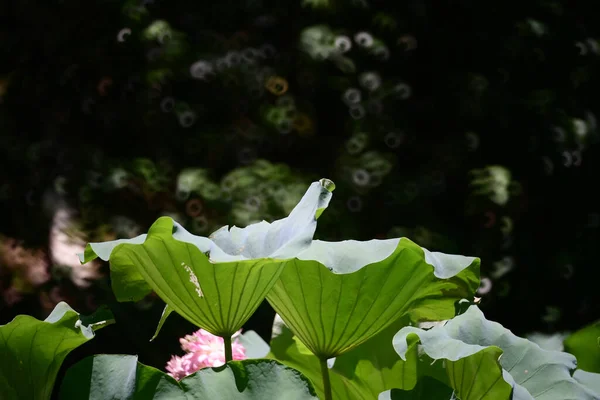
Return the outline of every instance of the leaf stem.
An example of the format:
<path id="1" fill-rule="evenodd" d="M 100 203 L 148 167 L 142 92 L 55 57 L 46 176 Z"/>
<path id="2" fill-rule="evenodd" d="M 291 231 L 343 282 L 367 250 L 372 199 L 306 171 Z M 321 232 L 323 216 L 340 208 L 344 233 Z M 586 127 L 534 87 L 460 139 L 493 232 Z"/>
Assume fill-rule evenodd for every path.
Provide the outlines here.
<path id="1" fill-rule="evenodd" d="M 320 359 L 320 363 L 323 383 L 324 387 L 324 396 L 325 394 L 324 400 L 333 400 L 332 393 L 329 373 L 329 369 L 327 365 L 327 359 Z"/>
<path id="2" fill-rule="evenodd" d="M 223 337 L 224 341 L 225 359 L 226 362 L 232 361 L 232 343 L 231 336 L 227 336 Z"/>

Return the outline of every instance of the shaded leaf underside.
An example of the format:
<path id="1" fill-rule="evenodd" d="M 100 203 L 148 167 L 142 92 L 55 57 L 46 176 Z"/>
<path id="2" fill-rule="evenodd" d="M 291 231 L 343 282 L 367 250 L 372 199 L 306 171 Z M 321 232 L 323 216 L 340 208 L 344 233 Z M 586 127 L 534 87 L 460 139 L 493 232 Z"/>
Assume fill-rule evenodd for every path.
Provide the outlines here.
<path id="1" fill-rule="evenodd" d="M 393 254 L 383 260 L 365 266 L 351 273 L 333 273 L 319 261 L 295 259 L 288 263 L 267 298 L 282 319 L 317 356 L 327 359 L 338 356 L 369 339 L 405 314 L 415 321 L 448 319 L 454 315 L 454 303 L 463 298 L 471 298 L 478 286 L 479 260 L 475 259 L 455 276 L 445 279 L 437 278 L 431 265 L 426 263 L 423 249 L 406 239 L 402 239 Z M 345 251 L 342 256 L 349 257 Z"/>

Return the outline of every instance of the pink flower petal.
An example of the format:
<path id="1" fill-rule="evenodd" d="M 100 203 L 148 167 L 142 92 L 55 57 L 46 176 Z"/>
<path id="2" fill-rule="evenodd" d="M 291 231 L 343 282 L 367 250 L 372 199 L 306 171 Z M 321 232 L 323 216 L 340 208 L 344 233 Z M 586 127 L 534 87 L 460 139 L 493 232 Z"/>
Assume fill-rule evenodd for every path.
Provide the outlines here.
<path id="1" fill-rule="evenodd" d="M 224 343 L 223 338 L 213 335 L 202 329 L 200 329 L 191 335 L 187 335 L 179 340 L 182 348 L 186 353 L 183 357 L 173 356 L 167 364 L 166 368 L 170 375 L 176 379 L 180 380 L 202 368 L 209 367 L 218 367 L 225 364 Z M 232 346 L 232 356 L 233 360 L 241 360 L 246 359 L 244 346 L 239 342 L 238 338 L 242 330 L 233 335 Z"/>

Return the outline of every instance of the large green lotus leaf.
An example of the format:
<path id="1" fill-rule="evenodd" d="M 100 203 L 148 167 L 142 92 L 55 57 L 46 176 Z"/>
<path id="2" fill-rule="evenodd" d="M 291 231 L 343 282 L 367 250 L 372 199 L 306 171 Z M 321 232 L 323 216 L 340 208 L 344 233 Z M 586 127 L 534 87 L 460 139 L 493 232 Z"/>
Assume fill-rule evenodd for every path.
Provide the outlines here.
<path id="1" fill-rule="evenodd" d="M 300 202 L 288 217 L 270 224 L 264 221 L 241 229 L 233 226 L 229 231 L 226 226 L 214 233 L 211 239 L 190 234 L 180 225 L 168 217 L 161 217 L 152 226 L 147 235 L 142 235 L 130 240 L 120 240 L 102 243 L 90 243 L 81 257 L 81 262 L 87 262 L 97 257 L 110 261 L 112 286 L 117 299 L 121 301 L 136 301 L 141 299 L 153 289 L 167 304 L 161 323 L 173 310 L 194 324 L 216 335 L 229 337 L 242 326 L 256 309 L 278 277 L 288 259 L 294 257 L 301 251 L 309 246 L 315 231 L 317 215 L 328 205 L 331 196 L 332 182 L 324 180 L 312 184 Z"/>
<path id="2" fill-rule="evenodd" d="M 570 353 L 576 356 L 578 368 L 590 372 L 600 373 L 600 321 L 599 321 L 573 333 L 564 340 L 565 351 Z"/>
<path id="3" fill-rule="evenodd" d="M 369 339 L 404 315 L 408 315 L 415 321 L 448 319 L 455 315 L 455 301 L 465 298 L 472 298 L 479 284 L 479 259 L 470 257 L 429 252 L 406 238 L 385 240 L 329 242 L 313 241 L 310 248 L 288 263 L 266 298 L 289 327 L 318 357 L 327 359 L 338 356 Z"/>
<path id="4" fill-rule="evenodd" d="M 213 334 L 221 336 L 230 336 L 239 329 L 255 310 L 277 278 L 285 263 L 268 259 L 250 260 L 235 262 L 212 263 L 196 245 L 173 238 L 174 221 L 164 216 L 156 221 L 151 227 L 143 244 L 120 244 L 113 249 L 110 256 L 111 271 L 119 271 L 118 275 L 112 275 L 113 289 L 118 300 L 127 301 L 138 292 L 128 292 L 128 286 L 121 283 L 131 281 L 127 278 L 134 276 L 137 282 L 141 282 L 137 275 L 168 304 L 164 314 L 168 315 L 172 309 L 194 324 L 205 329 Z M 125 280 L 118 280 L 124 276 Z"/>
<path id="5" fill-rule="evenodd" d="M 499 324 L 485 319 L 482 312 L 475 306 L 471 306 L 467 311 L 444 324 L 437 325 L 428 330 L 411 327 L 403 327 L 393 339 L 395 349 L 403 359 L 407 359 L 406 352 L 410 343 L 414 343 L 415 335 L 420 339 L 422 352 L 433 360 L 439 368 L 445 369 L 447 384 L 455 390 L 457 397 L 463 400 L 478 399 L 509 399 L 512 391 L 513 400 L 571 400 L 599 399 L 593 393 L 570 376 L 576 365 L 575 356 L 562 352 L 543 350 L 537 344 L 516 336 Z"/>
<path id="6" fill-rule="evenodd" d="M 314 390 L 308 380 L 301 373 L 274 360 L 254 360 L 232 361 L 221 367 L 215 368 L 204 368 L 178 382 L 168 375 L 156 369 L 137 362 L 137 356 L 127 355 L 96 355 L 82 360 L 68 370 L 61 386 L 60 399 L 121 400 L 186 400 L 191 399 L 204 400 L 277 400 L 281 399 L 300 400 L 317 400 Z"/>
<path id="7" fill-rule="evenodd" d="M 8 324 L 0 326 L 0 400 L 22 399 L 41 400 L 50 398 L 55 380 L 62 363 L 70 351 L 90 340 L 94 337 L 94 331 L 114 322 L 111 313 L 104 307 L 91 316 L 85 317 L 81 316 L 66 303 L 60 302 L 43 322 L 27 315 L 20 315 Z"/>

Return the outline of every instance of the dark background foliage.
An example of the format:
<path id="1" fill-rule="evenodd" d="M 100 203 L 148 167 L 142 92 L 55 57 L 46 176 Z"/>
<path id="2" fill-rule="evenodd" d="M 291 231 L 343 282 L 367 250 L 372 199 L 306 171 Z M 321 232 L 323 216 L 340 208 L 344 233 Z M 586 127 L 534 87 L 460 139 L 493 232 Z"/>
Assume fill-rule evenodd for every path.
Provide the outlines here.
<path id="1" fill-rule="evenodd" d="M 334 240 L 407 236 L 431 250 L 479 256 L 482 260 L 482 306 L 487 316 L 519 334 L 574 330 L 600 317 L 600 301 L 594 278 L 600 218 L 596 185 L 599 171 L 597 118 L 599 102 L 600 23 L 591 2 L 558 0 L 520 2 L 339 0 L 285 1 L 140 1 L 6 0 L 0 4 L 0 230 L 0 324 L 23 312 L 43 319 L 57 301 L 65 300 L 80 312 L 90 312 L 102 303 L 110 303 L 119 322 L 68 359 L 93 351 L 139 353 L 140 361 L 162 368 L 170 355 L 179 352 L 176 338 L 194 329 L 179 317 L 173 315 L 156 342 L 148 343 L 160 315 L 162 303 L 152 296 L 141 304 L 116 304 L 111 298 L 106 265 L 83 271 L 72 261 L 60 261 L 51 237 L 59 230 L 76 243 L 142 234 L 159 215 L 172 215 L 194 233 L 206 235 L 222 225 L 277 219 L 287 214 L 311 181 L 327 176 L 338 185 L 330 209 L 321 217 L 317 237 Z M 268 337 L 273 314 L 266 302 L 246 326 Z M 66 225 L 57 227 L 57 212 L 69 210 Z"/>

